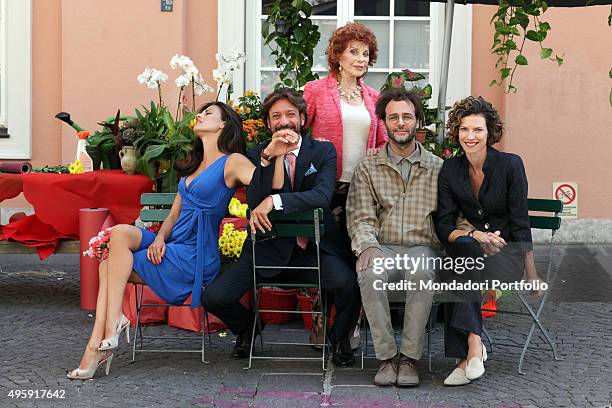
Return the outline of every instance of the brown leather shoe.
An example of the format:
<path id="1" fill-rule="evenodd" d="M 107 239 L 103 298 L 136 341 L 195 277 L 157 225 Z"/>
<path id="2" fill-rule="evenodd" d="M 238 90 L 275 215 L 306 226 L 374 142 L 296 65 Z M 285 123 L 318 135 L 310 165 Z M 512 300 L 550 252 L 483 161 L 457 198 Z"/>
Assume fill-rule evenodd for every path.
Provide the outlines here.
<path id="1" fill-rule="evenodd" d="M 404 354 L 400 354 L 398 366 L 397 382 L 397 386 L 402 387 L 416 387 L 419 383 L 419 379 L 418 374 L 416 368 L 416 361 L 413 359 L 403 355 Z"/>
<path id="2" fill-rule="evenodd" d="M 397 370 L 397 355 L 391 358 L 380 362 L 378 370 L 374 378 L 374 384 L 378 386 L 392 386 L 396 384 L 398 371 Z"/>

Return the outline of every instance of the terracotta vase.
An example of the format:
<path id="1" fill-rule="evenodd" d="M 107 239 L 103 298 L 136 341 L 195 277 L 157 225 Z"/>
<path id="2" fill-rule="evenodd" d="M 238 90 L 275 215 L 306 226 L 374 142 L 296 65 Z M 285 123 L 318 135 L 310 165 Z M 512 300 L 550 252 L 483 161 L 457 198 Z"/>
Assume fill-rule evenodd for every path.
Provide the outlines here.
<path id="1" fill-rule="evenodd" d="M 425 129 L 417 129 L 416 132 L 416 140 L 420 143 L 424 145 L 427 134 L 427 130 Z"/>
<path id="2" fill-rule="evenodd" d="M 119 153 L 121 160 L 121 167 L 125 173 L 130 174 L 136 174 L 136 159 L 135 148 L 132 146 L 124 146 Z"/>

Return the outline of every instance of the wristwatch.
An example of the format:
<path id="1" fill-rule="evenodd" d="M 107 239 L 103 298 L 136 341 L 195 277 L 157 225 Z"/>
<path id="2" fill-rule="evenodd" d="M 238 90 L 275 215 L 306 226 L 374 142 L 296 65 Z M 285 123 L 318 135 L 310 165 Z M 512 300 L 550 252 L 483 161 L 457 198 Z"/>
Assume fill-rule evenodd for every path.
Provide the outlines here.
<path id="1" fill-rule="evenodd" d="M 473 238 L 474 231 L 475 232 L 477 231 L 474 229 L 470 231 L 469 231 L 467 235 L 468 236 L 472 238 Z"/>
<path id="2" fill-rule="evenodd" d="M 263 160 L 270 162 L 272 160 L 273 156 L 271 155 L 266 155 L 264 152 L 265 148 L 264 150 L 263 148 L 260 154 L 260 158 Z"/>

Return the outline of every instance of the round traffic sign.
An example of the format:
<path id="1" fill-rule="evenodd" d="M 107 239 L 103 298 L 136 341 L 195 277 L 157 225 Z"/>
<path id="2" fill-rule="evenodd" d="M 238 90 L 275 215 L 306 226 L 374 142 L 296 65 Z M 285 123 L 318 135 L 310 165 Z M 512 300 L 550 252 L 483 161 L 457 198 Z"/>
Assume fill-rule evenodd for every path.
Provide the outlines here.
<path id="1" fill-rule="evenodd" d="M 567 184 L 559 185 L 555 191 L 555 199 L 562 201 L 563 205 L 568 205 L 575 201 L 576 197 L 576 192 L 573 186 Z"/>

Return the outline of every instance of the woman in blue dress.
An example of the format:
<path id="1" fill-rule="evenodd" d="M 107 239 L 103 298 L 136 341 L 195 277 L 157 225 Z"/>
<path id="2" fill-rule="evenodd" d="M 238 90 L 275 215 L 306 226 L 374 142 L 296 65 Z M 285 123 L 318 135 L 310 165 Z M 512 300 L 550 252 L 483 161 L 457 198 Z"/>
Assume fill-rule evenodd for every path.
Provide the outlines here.
<path id="1" fill-rule="evenodd" d="M 159 296 L 170 304 L 181 304 L 192 294 L 192 308 L 201 305 L 202 286 L 215 278 L 220 270 L 220 260 L 217 245 L 217 236 L 220 223 L 237 186 L 250 184 L 255 167 L 244 155 L 245 145 L 241 119 L 231 107 L 219 102 L 205 104 L 198 116 L 194 130 L 198 137 L 194 143 L 194 148 L 187 161 L 176 166 L 185 175 L 179 182 L 178 193 L 168 216 L 164 221 L 157 235 L 145 229 L 129 225 L 118 225 L 113 228 L 109 244 L 109 257 L 99 265 L 99 286 L 94 327 L 78 369 L 66 373 L 69 379 L 88 379 L 93 377 L 97 368 L 105 362 L 107 373 L 112 359 L 112 350 L 117 347 L 120 334 L 124 331 L 128 337 L 130 321 L 121 312 L 125 287 L 132 270 Z"/>

